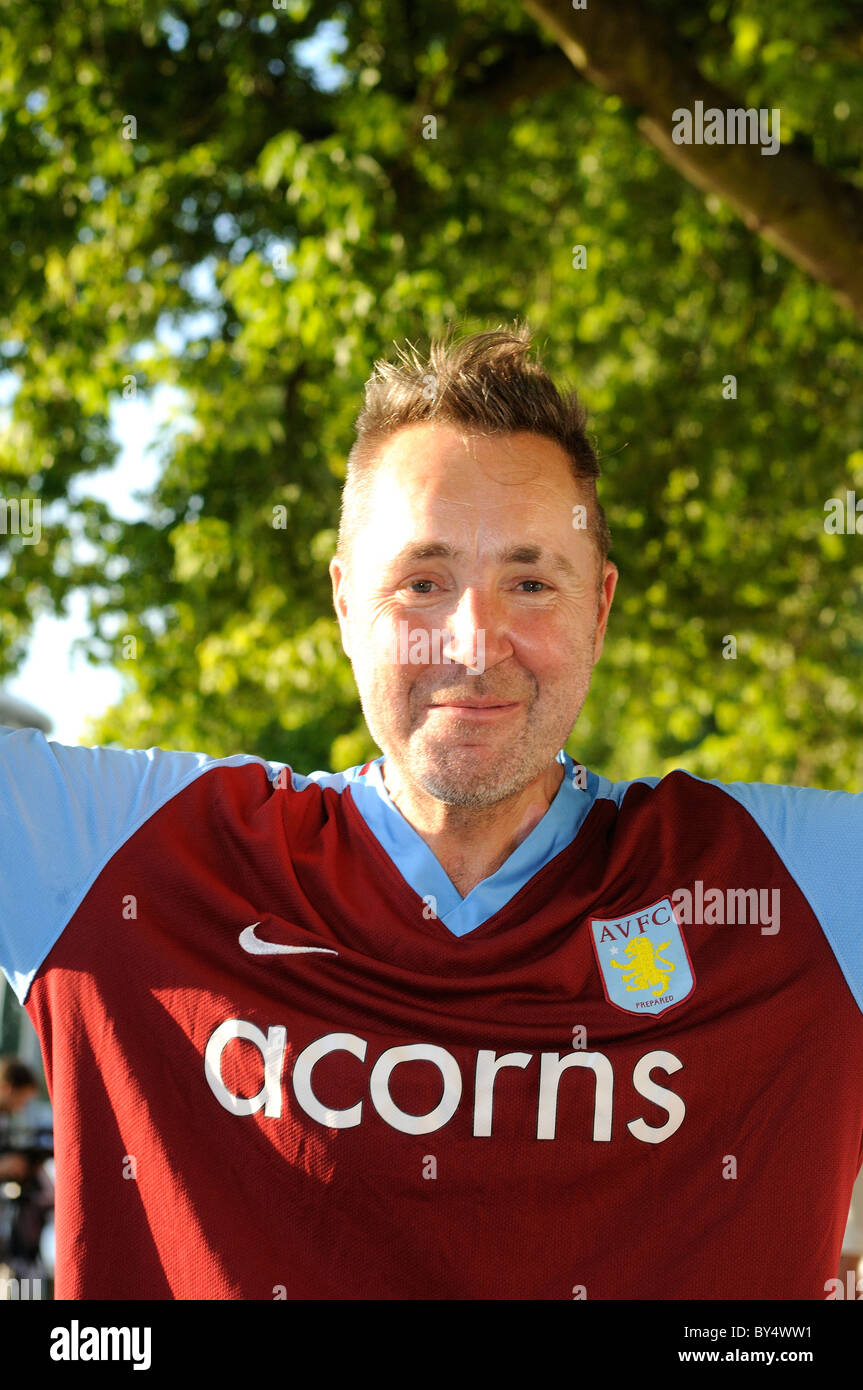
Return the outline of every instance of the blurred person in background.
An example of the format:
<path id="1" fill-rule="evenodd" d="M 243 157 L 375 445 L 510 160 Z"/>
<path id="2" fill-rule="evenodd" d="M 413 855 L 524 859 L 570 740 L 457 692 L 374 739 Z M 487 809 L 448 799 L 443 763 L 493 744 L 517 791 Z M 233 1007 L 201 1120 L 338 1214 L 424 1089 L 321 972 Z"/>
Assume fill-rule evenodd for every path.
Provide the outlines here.
<path id="1" fill-rule="evenodd" d="M 52 1157 L 52 1143 L 40 1133 L 32 1133 L 28 1127 L 15 1132 L 13 1117 L 26 1109 L 39 1095 L 39 1079 L 28 1065 L 15 1056 L 8 1055 L 0 1058 L 0 1278 L 3 1290 L 0 1297 L 8 1297 L 8 1281 L 41 1278 L 47 1273 L 40 1252 L 42 1234 L 53 1207 L 53 1184 L 44 1167 L 46 1158 Z"/>
<path id="2" fill-rule="evenodd" d="M 28 1065 L 16 1057 L 8 1055 L 0 1058 L 0 1180 L 19 1179 L 26 1175 L 27 1160 L 23 1155 L 8 1152 L 13 1115 L 24 1109 L 38 1094 L 38 1078 Z"/>

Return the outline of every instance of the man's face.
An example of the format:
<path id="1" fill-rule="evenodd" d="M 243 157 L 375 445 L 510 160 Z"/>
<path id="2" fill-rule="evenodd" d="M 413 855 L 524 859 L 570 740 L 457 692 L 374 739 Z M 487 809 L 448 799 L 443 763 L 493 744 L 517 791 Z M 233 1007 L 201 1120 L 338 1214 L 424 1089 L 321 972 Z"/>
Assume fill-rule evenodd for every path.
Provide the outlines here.
<path id="1" fill-rule="evenodd" d="M 331 566 L 336 608 L 368 727 L 395 775 L 448 805 L 491 805 L 519 792 L 544 773 L 571 731 L 586 697 L 594 664 L 599 657 L 618 571 L 608 562 L 598 589 L 596 548 L 587 531 L 573 522 L 582 501 L 565 452 L 550 439 L 525 432 L 498 436 L 465 435 L 453 426 L 425 424 L 403 429 L 385 443 L 345 567 L 335 559 Z"/>

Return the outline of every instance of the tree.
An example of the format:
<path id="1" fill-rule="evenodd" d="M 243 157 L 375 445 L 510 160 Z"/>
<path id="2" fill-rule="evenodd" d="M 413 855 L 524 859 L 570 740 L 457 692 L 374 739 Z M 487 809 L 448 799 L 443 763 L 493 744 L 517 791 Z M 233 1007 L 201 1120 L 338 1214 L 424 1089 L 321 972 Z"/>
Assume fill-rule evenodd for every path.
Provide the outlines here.
<path id="1" fill-rule="evenodd" d="M 339 487 L 364 378 L 395 340 L 423 340 L 454 318 L 468 330 L 528 317 L 551 370 L 575 382 L 590 408 L 606 471 L 603 489 L 622 575 L 605 653 L 570 748 L 579 759 L 619 777 L 685 766 L 706 775 L 858 786 L 863 772 L 858 674 L 863 641 L 861 537 L 825 531 L 826 501 L 863 487 L 859 327 L 827 287 L 774 253 L 716 196 L 688 184 L 640 134 L 638 105 L 582 79 L 533 17 L 512 0 L 490 7 L 475 0 L 411 7 L 369 0 L 337 9 L 345 40 L 337 86 L 316 80 L 300 47 L 334 12 L 307 0 L 270 12 L 249 2 L 218 12 L 199 0 L 130 6 L 91 0 L 66 11 L 35 3 L 16 15 L 15 44 L 6 47 L 0 168 L 5 186 L 2 345 L 18 387 L 0 443 L 0 496 L 37 495 L 47 517 L 38 546 L 8 538 L 0 676 L 21 660 L 32 612 L 84 584 L 90 594 L 94 656 L 110 655 L 129 676 L 129 693 L 94 731 L 94 740 L 260 754 L 307 769 L 345 766 L 373 753 L 331 612 L 326 566 L 334 545 Z M 783 126 L 826 176 L 852 185 L 858 176 L 863 91 L 844 10 L 730 2 L 693 15 L 681 0 L 653 0 L 651 15 L 684 40 L 700 69 L 747 104 L 766 105 L 781 91 Z M 162 473 L 146 523 L 120 523 L 98 503 L 67 505 L 69 485 L 114 457 L 107 411 L 125 389 L 149 394 L 161 382 L 184 391 L 188 423 L 162 441 Z M 85 561 L 70 549 L 76 527 L 92 547 Z M 186 336 L 181 352 L 163 334 L 166 323 Z M 799 25 L 811 57 L 792 57 Z"/>
<path id="2" fill-rule="evenodd" d="M 704 75 L 686 35 L 665 17 L 632 1 L 575 8 L 570 0 L 525 0 L 525 6 L 556 38 L 568 60 L 591 81 L 637 108 L 639 129 L 692 183 L 725 199 L 751 227 L 817 279 L 833 287 L 840 301 L 863 318 L 863 190 L 815 162 L 802 140 L 782 150 L 782 158 L 764 163 L 763 143 L 741 143 L 728 137 L 722 121 L 709 131 L 712 142 L 674 138 L 685 130 L 675 113 L 694 113 L 697 106 L 724 114 L 747 106 Z M 758 4 L 738 8 L 732 19 L 737 43 L 728 54 L 705 53 L 705 65 L 739 76 L 734 49 L 746 51 L 762 43 L 775 11 Z M 786 10 L 775 50 L 787 59 L 789 33 L 801 38 L 810 28 L 810 13 L 798 4 L 791 17 Z M 769 99 L 767 130 L 780 125 L 785 86 L 767 78 L 757 100 Z M 859 85 L 860 33 L 858 26 L 856 54 L 849 44 L 848 65 L 851 81 Z M 818 57 L 818 48 L 810 46 L 801 56 L 810 63 Z M 859 174 L 857 158 L 852 154 L 848 165 Z M 825 34 L 822 13 L 818 23 L 818 38 Z M 845 17 L 838 7 L 833 20 Z"/>

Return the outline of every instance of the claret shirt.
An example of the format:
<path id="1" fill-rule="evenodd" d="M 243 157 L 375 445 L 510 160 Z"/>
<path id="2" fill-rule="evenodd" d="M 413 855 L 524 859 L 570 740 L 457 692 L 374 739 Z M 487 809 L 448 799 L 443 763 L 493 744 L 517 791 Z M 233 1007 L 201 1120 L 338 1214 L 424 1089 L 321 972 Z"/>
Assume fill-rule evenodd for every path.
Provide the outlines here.
<path id="1" fill-rule="evenodd" d="M 56 1121 L 57 1298 L 307 1300 L 824 1299 L 836 1273 L 853 1182 L 863 1159 L 863 794 L 702 779 L 685 772 L 613 783 L 560 753 L 565 775 L 548 812 L 503 865 L 462 899 L 426 845 L 388 798 L 378 760 L 342 773 L 301 775 L 255 756 L 61 746 L 33 730 L 0 730 L 0 962 L 39 1034 Z"/>

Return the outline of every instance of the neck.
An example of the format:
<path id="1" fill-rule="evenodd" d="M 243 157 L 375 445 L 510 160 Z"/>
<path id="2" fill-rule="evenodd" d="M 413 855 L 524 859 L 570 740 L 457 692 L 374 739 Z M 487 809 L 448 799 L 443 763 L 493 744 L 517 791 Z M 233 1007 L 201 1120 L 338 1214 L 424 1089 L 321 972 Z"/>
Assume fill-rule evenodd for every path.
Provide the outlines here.
<path id="1" fill-rule="evenodd" d="M 488 807 L 451 806 L 432 797 L 422 788 L 401 779 L 398 769 L 385 760 L 382 766 L 382 774 L 391 800 L 432 851 L 460 895 L 464 897 L 480 882 L 495 872 L 527 837 L 546 813 L 563 779 L 564 768 L 556 759 L 540 777 L 512 797 Z"/>

